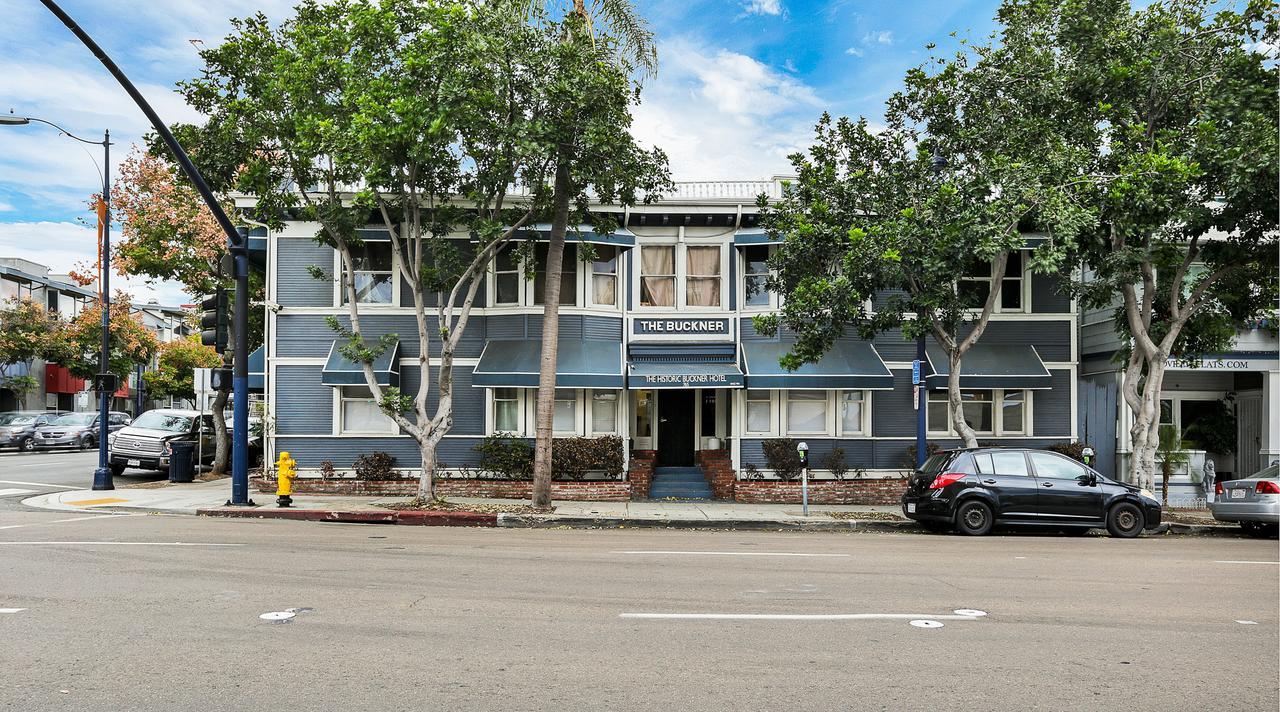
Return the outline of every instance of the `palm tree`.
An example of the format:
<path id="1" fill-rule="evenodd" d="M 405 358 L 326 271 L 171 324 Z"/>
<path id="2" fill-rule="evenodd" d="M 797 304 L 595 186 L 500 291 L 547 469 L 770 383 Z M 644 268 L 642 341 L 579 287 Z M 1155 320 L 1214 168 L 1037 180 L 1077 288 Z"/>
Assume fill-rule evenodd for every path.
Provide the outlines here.
<path id="1" fill-rule="evenodd" d="M 1162 480 L 1161 490 L 1163 506 L 1168 508 L 1168 498 L 1169 482 L 1176 468 L 1189 461 L 1189 454 L 1183 449 L 1184 445 L 1182 435 L 1174 425 L 1170 424 L 1160 425 L 1157 452 L 1161 462 Z"/>
<path id="2" fill-rule="evenodd" d="M 539 508 L 550 508 L 551 462 L 554 416 L 554 402 L 558 339 L 558 317 L 564 249 L 570 209 L 572 178 L 570 165 L 573 160 L 571 145 L 562 144 L 557 151 L 551 226 L 546 259 L 543 325 L 540 361 L 540 372 L 536 413 L 536 440 L 531 504 Z M 573 0 L 572 8 L 565 11 L 577 16 L 594 42 L 597 25 L 618 40 L 618 51 L 615 61 L 625 68 L 639 67 L 650 77 L 657 72 L 657 54 L 653 34 L 646 21 L 629 0 L 594 0 L 588 4 L 585 0 Z M 530 0 L 527 13 L 534 16 L 542 1 Z M 548 8 L 552 13 L 559 7 Z"/>

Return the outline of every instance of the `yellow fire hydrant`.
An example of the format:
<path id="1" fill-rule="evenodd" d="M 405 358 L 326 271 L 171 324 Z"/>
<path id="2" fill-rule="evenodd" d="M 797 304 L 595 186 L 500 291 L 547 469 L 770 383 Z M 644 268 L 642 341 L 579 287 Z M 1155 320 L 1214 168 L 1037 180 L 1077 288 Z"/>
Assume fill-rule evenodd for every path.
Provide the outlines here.
<path id="1" fill-rule="evenodd" d="M 282 451 L 279 456 L 276 465 L 278 485 L 277 490 L 277 503 L 279 507 L 290 507 L 292 503 L 291 495 L 293 488 L 293 481 L 297 476 L 296 470 L 297 464 L 287 451 Z"/>

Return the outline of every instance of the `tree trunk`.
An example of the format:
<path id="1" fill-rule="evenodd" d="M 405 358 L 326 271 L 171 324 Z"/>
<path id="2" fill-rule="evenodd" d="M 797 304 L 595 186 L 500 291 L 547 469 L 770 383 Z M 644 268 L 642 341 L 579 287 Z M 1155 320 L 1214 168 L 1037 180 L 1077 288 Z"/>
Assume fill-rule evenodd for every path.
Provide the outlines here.
<path id="1" fill-rule="evenodd" d="M 536 439 L 531 504 L 537 508 L 549 508 L 551 504 L 552 456 L 555 392 L 558 340 L 558 317 L 561 288 L 561 274 L 570 203 L 570 171 L 566 148 L 561 147 L 554 186 L 553 218 L 547 256 L 539 383 L 536 413 Z"/>
<path id="2" fill-rule="evenodd" d="M 1138 410 L 1135 414 L 1134 424 L 1130 431 L 1133 448 L 1132 465 L 1136 483 L 1141 487 L 1148 489 L 1153 487 L 1157 453 L 1159 449 L 1160 396 L 1165 368 L 1164 359 L 1146 361 L 1146 375 L 1143 381 Z"/>
<path id="3" fill-rule="evenodd" d="M 212 470 L 214 474 L 223 474 L 227 472 L 230 456 L 230 433 L 227 427 L 225 417 L 225 410 L 229 397 L 229 392 L 224 390 L 217 393 L 211 407 L 212 412 L 216 447 Z"/>
<path id="4" fill-rule="evenodd" d="M 962 355 L 958 347 L 948 353 L 949 370 L 948 375 L 948 395 L 953 427 L 962 440 L 964 448 L 974 448 L 978 447 L 976 436 L 964 416 L 963 403 L 960 386 L 960 374 Z"/>
<path id="5" fill-rule="evenodd" d="M 419 441 L 421 462 L 418 489 L 416 497 L 419 501 L 428 502 L 435 500 L 434 483 L 434 474 L 437 462 L 437 447 L 441 437 L 433 433 Z"/>

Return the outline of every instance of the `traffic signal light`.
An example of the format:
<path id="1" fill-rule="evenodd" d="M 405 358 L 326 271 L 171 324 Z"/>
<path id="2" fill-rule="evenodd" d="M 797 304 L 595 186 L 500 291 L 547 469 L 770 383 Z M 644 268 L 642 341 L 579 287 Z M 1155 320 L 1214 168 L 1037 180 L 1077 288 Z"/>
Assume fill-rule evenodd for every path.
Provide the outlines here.
<path id="1" fill-rule="evenodd" d="M 200 321 L 202 346 L 212 346 L 220 354 L 226 350 L 228 343 L 228 310 L 226 292 L 219 287 L 211 298 L 204 299 L 201 303 L 201 317 Z"/>

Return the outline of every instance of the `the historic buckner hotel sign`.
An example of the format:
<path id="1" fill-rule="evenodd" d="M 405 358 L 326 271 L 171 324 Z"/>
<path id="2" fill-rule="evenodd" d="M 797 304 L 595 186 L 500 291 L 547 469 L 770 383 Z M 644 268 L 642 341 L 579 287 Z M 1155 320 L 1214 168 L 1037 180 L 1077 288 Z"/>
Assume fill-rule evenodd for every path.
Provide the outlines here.
<path id="1" fill-rule="evenodd" d="M 717 318 L 637 318 L 633 320 L 633 328 L 632 333 L 636 335 L 657 335 L 668 336 L 691 335 L 707 335 L 730 336 L 730 323 L 728 319 Z"/>

